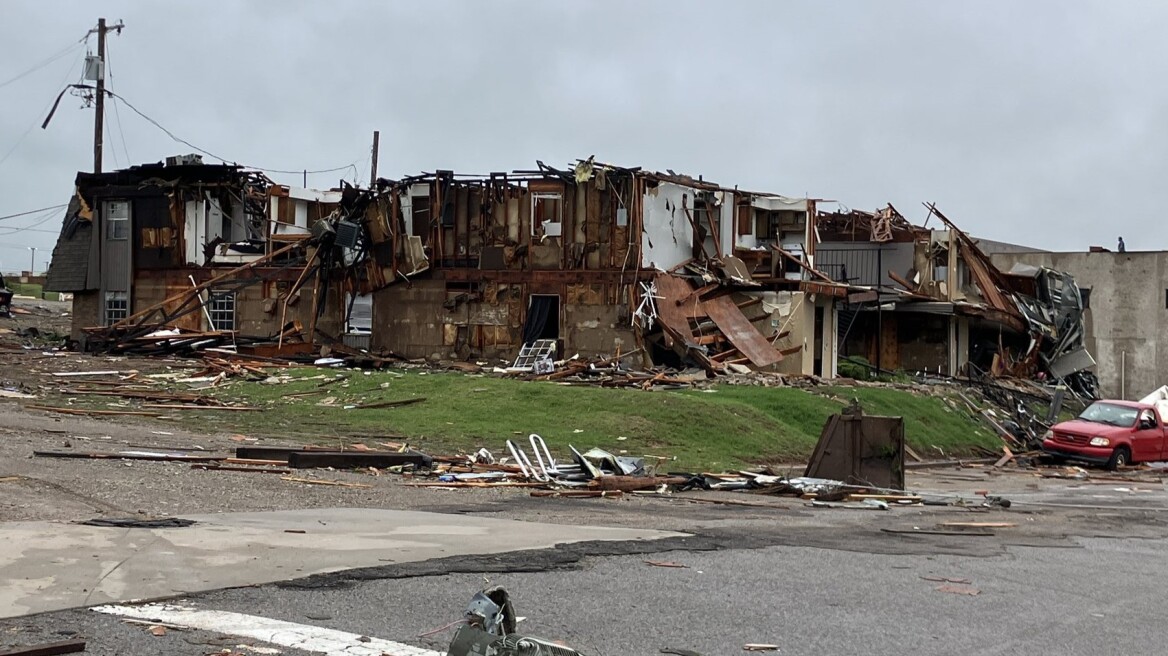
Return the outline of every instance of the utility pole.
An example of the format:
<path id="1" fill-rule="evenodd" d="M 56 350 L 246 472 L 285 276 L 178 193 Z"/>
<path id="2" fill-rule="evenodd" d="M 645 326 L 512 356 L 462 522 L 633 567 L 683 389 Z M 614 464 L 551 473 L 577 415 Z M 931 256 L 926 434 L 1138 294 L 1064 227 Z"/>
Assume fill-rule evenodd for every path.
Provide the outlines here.
<path id="1" fill-rule="evenodd" d="M 115 25 L 107 27 L 106 18 L 99 18 L 96 30 L 98 46 L 98 58 L 99 64 L 97 68 L 96 83 L 95 114 L 94 143 L 94 173 L 102 173 L 103 149 L 103 130 L 105 87 L 106 35 L 108 31 L 115 30 L 120 34 L 124 24 L 120 21 Z"/>
<path id="2" fill-rule="evenodd" d="M 30 267 L 29 271 L 30 275 L 35 275 L 35 259 L 36 247 L 29 247 L 31 254 L 30 263 Z"/>
<path id="3" fill-rule="evenodd" d="M 102 173 L 103 155 L 103 127 L 105 84 L 105 40 L 107 28 L 105 18 L 99 18 L 97 30 L 99 67 L 97 72 L 95 110 L 94 147 L 94 174 Z"/>
<path id="4" fill-rule="evenodd" d="M 373 141 L 371 157 L 371 165 L 370 188 L 373 188 L 376 182 L 377 178 L 379 147 L 379 131 L 375 130 L 373 133 Z"/>

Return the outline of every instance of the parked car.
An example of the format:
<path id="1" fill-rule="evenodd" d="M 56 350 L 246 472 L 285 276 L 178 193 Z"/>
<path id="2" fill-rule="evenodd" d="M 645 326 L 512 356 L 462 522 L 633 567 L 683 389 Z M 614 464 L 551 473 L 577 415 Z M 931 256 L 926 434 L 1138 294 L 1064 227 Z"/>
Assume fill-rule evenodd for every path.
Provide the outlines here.
<path id="1" fill-rule="evenodd" d="M 1044 451 L 1055 457 L 1105 465 L 1112 469 L 1139 462 L 1158 461 L 1168 458 L 1168 447 L 1164 424 L 1156 405 L 1147 403 L 1116 400 L 1101 400 L 1091 404 L 1076 419 L 1056 424 L 1044 437 L 1042 445 Z"/>
<path id="2" fill-rule="evenodd" d="M 2 274 L 0 274 L 0 316 L 7 317 L 11 317 L 11 301 L 14 295 L 14 292 L 8 289 L 5 282 Z"/>

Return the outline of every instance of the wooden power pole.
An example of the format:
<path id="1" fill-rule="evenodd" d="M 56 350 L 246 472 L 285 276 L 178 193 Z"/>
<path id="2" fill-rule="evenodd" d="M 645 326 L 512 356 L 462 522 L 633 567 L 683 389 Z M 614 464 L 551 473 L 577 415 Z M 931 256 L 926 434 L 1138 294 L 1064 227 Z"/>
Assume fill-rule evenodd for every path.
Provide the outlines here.
<path id="1" fill-rule="evenodd" d="M 105 43 L 107 27 L 105 18 L 99 18 L 97 31 L 99 67 L 97 73 L 96 88 L 95 111 L 94 144 L 94 173 L 101 173 L 103 160 L 103 127 L 105 84 Z"/>
<path id="2" fill-rule="evenodd" d="M 124 25 L 120 20 L 116 25 L 107 27 L 106 18 L 99 18 L 97 28 L 93 31 L 97 33 L 98 62 L 96 81 L 94 143 L 94 173 L 101 173 L 103 166 L 103 130 L 105 91 L 106 35 L 109 30 L 116 30 L 119 34 Z"/>
<path id="3" fill-rule="evenodd" d="M 372 189 L 376 183 L 377 177 L 379 146 L 379 131 L 374 131 L 371 158 L 370 188 Z"/>

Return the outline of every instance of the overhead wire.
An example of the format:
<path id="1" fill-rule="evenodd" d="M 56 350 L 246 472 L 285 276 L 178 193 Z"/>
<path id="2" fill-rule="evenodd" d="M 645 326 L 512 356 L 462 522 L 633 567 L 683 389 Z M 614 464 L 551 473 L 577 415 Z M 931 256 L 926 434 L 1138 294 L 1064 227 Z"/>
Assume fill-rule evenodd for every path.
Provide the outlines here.
<path id="1" fill-rule="evenodd" d="M 46 207 L 40 208 L 2 216 L 0 216 L 0 220 L 6 220 L 40 213 L 48 211 L 61 209 L 67 207 L 67 203 Z"/>
<path id="2" fill-rule="evenodd" d="M 107 89 L 106 94 L 122 101 L 128 108 L 163 132 L 173 140 L 189 147 L 203 154 L 225 163 L 239 163 L 235 160 L 222 157 L 181 138 L 152 118 L 140 110 L 124 97 Z M 317 174 L 334 172 L 351 169 L 356 176 L 356 161 L 342 166 L 324 169 L 312 170 L 283 170 L 247 164 L 239 164 L 243 166 L 260 171 L 271 173 L 298 174 Z"/>
<path id="3" fill-rule="evenodd" d="M 123 154 L 128 168 L 132 163 L 126 144 L 124 128 L 120 119 L 120 113 L 118 109 L 118 99 L 113 97 L 114 116 L 121 142 Z M 112 66 L 109 46 L 107 45 L 105 56 L 105 61 L 107 81 L 109 85 L 113 85 L 113 79 Z M 116 149 L 112 149 L 115 153 L 116 160 Z"/>
<path id="4" fill-rule="evenodd" d="M 83 45 L 88 41 L 89 32 L 84 37 L 77 41 L 72 43 L 64 49 L 34 65 L 27 70 L 3 82 L 0 82 L 0 88 L 5 87 L 31 74 L 40 70 L 61 58 L 69 54 L 75 49 Z"/>
<path id="5" fill-rule="evenodd" d="M 32 246 L 23 244 L 0 244 L 0 249 L 5 248 L 13 250 L 27 251 L 29 248 L 33 248 Z M 42 247 L 37 245 L 36 247 L 39 251 Z"/>
<path id="6" fill-rule="evenodd" d="M 34 232 L 54 234 L 58 234 L 59 230 L 42 229 L 37 227 L 59 216 L 60 211 L 63 206 L 59 206 L 54 208 L 49 208 L 30 225 L 14 227 L 10 228 L 0 227 L 0 235 L 5 237 L 24 232 Z"/>
<path id="7" fill-rule="evenodd" d="M 0 164 L 3 164 L 16 150 L 41 121 L 39 117 L 45 113 L 52 105 L 54 101 L 50 100 L 42 110 L 37 115 L 34 121 L 8 150 L 0 158 Z M 68 82 L 74 69 L 72 65 L 66 72 L 66 74 L 61 84 L 62 87 Z M 82 57 L 79 79 L 84 76 L 84 61 Z"/>

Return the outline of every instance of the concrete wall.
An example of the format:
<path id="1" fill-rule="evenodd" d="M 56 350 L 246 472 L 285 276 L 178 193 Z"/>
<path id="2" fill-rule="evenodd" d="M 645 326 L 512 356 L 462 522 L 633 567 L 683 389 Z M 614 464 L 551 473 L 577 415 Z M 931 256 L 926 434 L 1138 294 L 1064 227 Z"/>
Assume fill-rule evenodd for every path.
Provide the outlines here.
<path id="1" fill-rule="evenodd" d="M 1105 396 L 1137 399 L 1168 382 L 1168 338 L 1163 327 L 1168 319 L 1166 304 L 1168 292 L 1168 252 L 1100 253 L 1076 252 L 1072 253 L 1013 253 L 992 255 L 993 264 L 1007 272 L 1017 262 L 1069 272 L 1081 288 L 1090 289 L 1089 306 L 1086 312 L 1086 347 L 1097 362 L 1096 372 Z"/>

